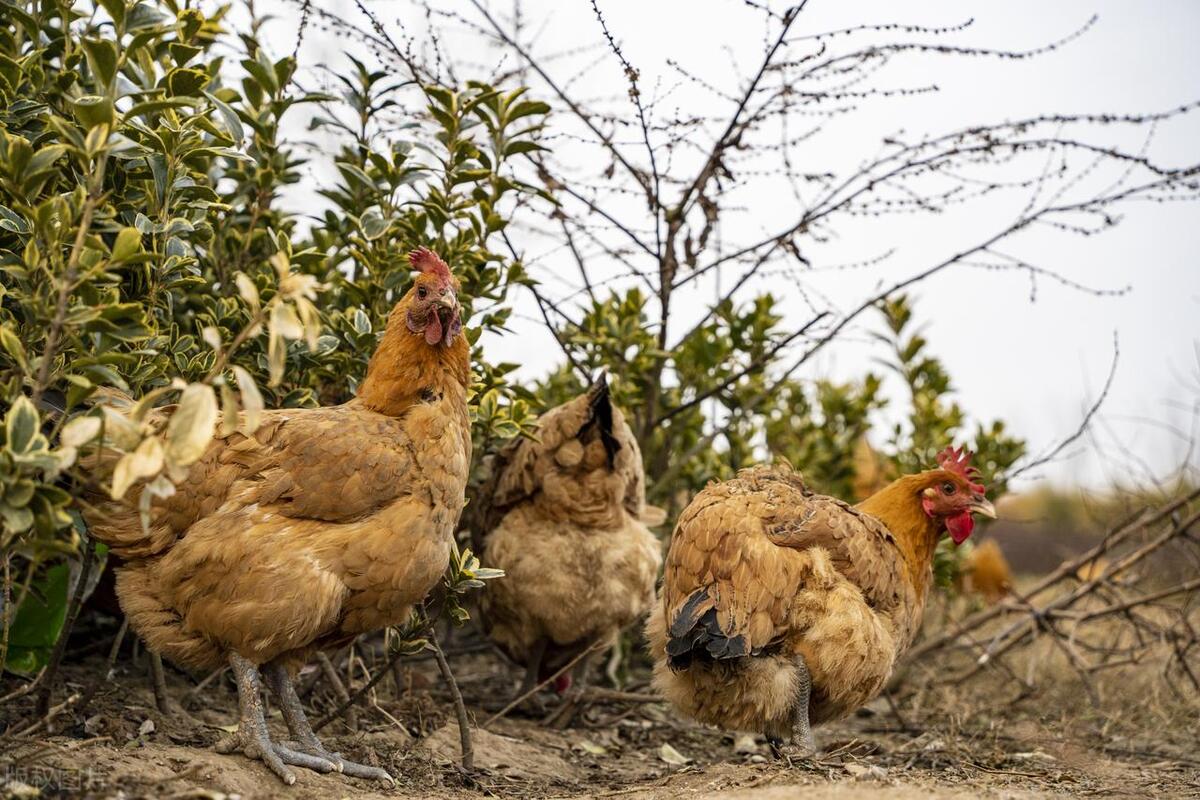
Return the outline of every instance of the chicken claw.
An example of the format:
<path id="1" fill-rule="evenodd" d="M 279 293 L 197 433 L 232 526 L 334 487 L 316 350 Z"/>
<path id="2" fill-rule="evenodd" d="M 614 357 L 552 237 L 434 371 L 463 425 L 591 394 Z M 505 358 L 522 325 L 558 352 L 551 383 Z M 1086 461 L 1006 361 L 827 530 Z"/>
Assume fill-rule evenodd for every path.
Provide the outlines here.
<path id="1" fill-rule="evenodd" d="M 253 664 L 236 653 L 230 653 L 229 661 L 237 683 L 240 711 L 238 730 L 216 743 L 216 751 L 227 754 L 239 751 L 253 759 L 259 759 L 287 785 L 293 785 L 296 780 L 295 773 L 288 769 L 284 757 L 279 751 L 284 750 L 291 755 L 285 748 L 278 748 L 270 739 L 265 721 L 260 678 L 257 670 Z M 296 763 L 297 759 L 286 759 L 292 764 L 309 767 L 309 763 Z M 332 770 L 332 764 L 325 762 Z"/>
<path id="2" fill-rule="evenodd" d="M 286 743 L 286 749 L 297 756 L 328 763 L 332 770 L 353 777 L 378 780 L 394 785 L 395 781 L 386 770 L 347 760 L 337 753 L 327 750 L 311 728 L 287 670 L 281 664 L 273 662 L 264 666 L 263 674 L 267 684 L 275 696 L 290 733 L 296 739 Z M 288 762 L 303 766 L 307 764 Z M 281 747 L 276 745 L 277 753 Z"/>

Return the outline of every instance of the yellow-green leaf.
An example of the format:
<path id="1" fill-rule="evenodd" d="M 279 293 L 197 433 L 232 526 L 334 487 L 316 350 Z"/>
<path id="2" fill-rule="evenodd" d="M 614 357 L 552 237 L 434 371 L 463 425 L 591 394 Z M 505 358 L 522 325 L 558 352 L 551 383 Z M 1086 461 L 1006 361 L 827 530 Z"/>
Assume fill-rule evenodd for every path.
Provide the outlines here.
<path id="1" fill-rule="evenodd" d="M 39 432 L 40 418 L 32 402 L 22 394 L 13 404 L 5 418 L 6 438 L 7 447 L 11 452 L 19 454 L 24 453 L 29 449 L 35 437 Z"/>
<path id="2" fill-rule="evenodd" d="M 243 431 L 248 434 L 257 430 L 261 420 L 261 414 L 264 408 L 264 402 L 261 394 L 251 375 L 243 368 L 236 365 L 233 369 L 241 395 L 241 401 L 244 412 L 244 424 Z"/>
<path id="3" fill-rule="evenodd" d="M 142 234 L 134 227 L 125 227 L 118 234 L 112 249 L 111 259 L 115 262 L 122 262 L 142 251 Z"/>
<path id="4" fill-rule="evenodd" d="M 258 291 L 252 280 L 242 272 L 238 272 L 234 278 L 239 294 L 251 309 L 257 311 L 260 304 L 260 300 Z"/>
<path id="5" fill-rule="evenodd" d="M 77 448 L 93 440 L 99 435 L 102 422 L 99 417 L 91 416 L 81 416 L 73 419 L 64 425 L 60 433 L 59 441 L 61 446 Z"/>
<path id="6" fill-rule="evenodd" d="M 29 370 L 26 352 L 24 347 L 16 333 L 9 325 L 5 324 L 0 329 L 0 343 L 19 365 L 23 371 L 28 372 Z"/>
<path id="7" fill-rule="evenodd" d="M 130 420 L 118 411 L 107 406 L 103 406 L 105 439 L 106 444 L 123 450 L 127 450 L 137 446 L 141 439 L 141 433 L 138 425 Z"/>
<path id="8" fill-rule="evenodd" d="M 271 309 L 270 326 L 271 334 L 276 334 L 286 339 L 298 339 L 304 336 L 304 327 L 294 308 L 289 304 L 278 303 Z"/>
<path id="9" fill-rule="evenodd" d="M 236 430 L 239 413 L 239 403 L 237 394 L 227 381 L 220 384 L 221 419 L 219 430 L 219 436 L 224 437 L 230 435 Z"/>
<path id="10" fill-rule="evenodd" d="M 158 474 L 164 465 L 164 450 L 161 441 L 156 437 L 147 437 L 134 451 L 123 456 L 118 462 L 113 474 L 111 494 L 114 499 L 121 499 L 132 485 L 140 479 Z"/>
<path id="11" fill-rule="evenodd" d="M 192 383 L 183 391 L 178 407 L 168 423 L 166 434 L 167 443 L 166 456 L 172 467 L 185 467 L 193 463 L 201 457 L 211 441 L 218 414 L 217 398 L 211 386 L 201 383 Z"/>

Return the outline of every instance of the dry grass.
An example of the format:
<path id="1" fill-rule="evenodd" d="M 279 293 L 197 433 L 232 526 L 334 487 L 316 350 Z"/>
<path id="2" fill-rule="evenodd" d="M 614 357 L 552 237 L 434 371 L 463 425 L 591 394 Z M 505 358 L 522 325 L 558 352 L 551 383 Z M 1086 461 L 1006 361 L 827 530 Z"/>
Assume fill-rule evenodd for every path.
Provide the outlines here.
<path id="1" fill-rule="evenodd" d="M 629 702 L 647 692 L 646 666 L 634 664 L 625 692 L 597 692 L 567 732 L 548 731 L 534 718 L 514 714 L 474 733 L 476 771 L 466 776 L 458 767 L 458 735 L 448 695 L 433 661 L 411 661 L 367 693 L 355 733 L 339 718 L 325 731 L 347 756 L 388 768 L 400 781 L 395 791 L 337 776 L 301 773 L 300 795 L 286 791 L 261 764 L 210 750 L 222 727 L 235 719 L 236 696 L 223 676 L 195 692 L 195 681 L 170 671 L 168 693 L 190 710 L 184 715 L 157 712 L 146 665 L 122 656 L 111 681 L 102 679 L 108 662 L 92 644 L 110 641 L 115 628 L 85 624 L 71 644 L 94 654 L 66 666 L 64 698 L 101 686 L 84 716 L 67 707 L 47 726 L 1 741 L 0 778 L 39 782 L 44 796 L 145 797 L 487 797 L 731 797 L 766 800 L 802 792 L 821 798 L 928 797 L 1196 796 L 1200 791 L 1200 757 L 1194 747 L 1200 721 L 1200 692 L 1193 688 L 1200 648 L 1193 647 L 1200 622 L 1197 591 L 1162 593 L 1196 576 L 1181 568 L 1198 544 L 1191 530 L 1200 495 L 1193 495 L 1171 512 L 1150 516 L 1085 560 L 1088 571 L 1070 563 L 1048 577 L 1018 579 L 1014 598 L 983 610 L 962 598 L 931 603 L 924 636 L 886 694 L 850 719 L 818 729 L 819 758 L 792 765 L 773 759 L 764 744 L 688 724 L 659 702 Z M 517 677 L 512 669 L 469 637 L 446 646 L 476 727 L 491 715 L 483 707 L 511 693 Z M 33 717 L 33 693 L 25 693 L 0 708 L 8 731 L 24 729 Z M 348 688 L 354 691 L 383 666 L 384 654 L 363 646 Z M 335 691 L 316 675 L 308 703 L 314 717 L 332 711 L 338 702 Z"/>

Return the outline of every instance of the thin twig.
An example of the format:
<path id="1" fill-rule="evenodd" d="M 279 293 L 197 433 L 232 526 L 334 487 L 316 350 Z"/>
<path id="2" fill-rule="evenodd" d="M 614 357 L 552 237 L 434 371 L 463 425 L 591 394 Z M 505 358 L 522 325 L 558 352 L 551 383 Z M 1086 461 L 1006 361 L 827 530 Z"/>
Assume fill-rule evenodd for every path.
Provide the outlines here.
<path id="1" fill-rule="evenodd" d="M 63 711 L 69 708 L 79 701 L 81 696 L 79 693 L 74 693 L 61 703 L 48 709 L 35 722 L 23 729 L 10 735 L 6 734 L 4 738 L 16 738 L 25 737 L 41 729 L 44 725 L 48 725 L 51 721 Z"/>
<path id="2" fill-rule="evenodd" d="M 601 642 L 594 642 L 592 645 L 578 653 L 562 667 L 527 691 L 515 698 L 499 711 L 494 714 L 480 727 L 484 729 L 490 727 L 492 723 L 504 717 L 523 702 L 572 668 L 584 658 L 602 646 Z"/>
<path id="3" fill-rule="evenodd" d="M 195 686 L 189 690 L 187 695 L 188 699 L 197 697 L 213 682 L 228 671 L 229 667 L 226 665 L 218 668 L 212 671 Z"/>
<path id="4" fill-rule="evenodd" d="M 102 683 L 112 679 L 116 660 L 128 628 L 128 617 L 123 617 L 122 622 L 115 636 L 107 657 L 106 669 L 102 674 L 94 676 L 78 706 L 77 713 L 82 716 L 98 691 Z"/>
<path id="5" fill-rule="evenodd" d="M 335 693 L 342 704 L 341 710 L 345 712 L 345 720 L 351 730 L 357 730 L 358 726 L 357 716 L 353 707 L 354 703 L 348 691 L 329 658 L 324 652 L 318 652 L 317 660 L 326 678 L 333 688 Z"/>
<path id="6" fill-rule="evenodd" d="M 1026 597 L 1032 600 L 1067 577 L 1072 576 L 1083 566 L 1096 560 L 1133 534 L 1169 517 L 1181 508 L 1200 498 L 1200 487 L 1168 504 L 1148 516 L 1143 512 L 1139 512 L 1117 526 L 1097 545 L 1074 559 L 1067 560 L 1026 592 Z M 955 641 L 966 631 L 974 630 L 1004 614 L 1016 611 L 1013 607 L 1000 604 L 976 613 L 965 619 L 953 628 L 909 650 L 905 657 L 906 661 L 913 662 Z"/>
<path id="7" fill-rule="evenodd" d="M 435 626 L 431 625 L 428 630 L 428 639 L 443 678 L 450 690 L 457 718 L 460 735 L 462 768 L 468 775 L 474 771 L 473 752 L 472 740 L 470 730 L 471 725 L 462 695 L 448 662 L 436 636 Z"/>
<path id="8" fill-rule="evenodd" d="M 626 58 L 607 26 L 596 0 L 591 0 L 591 7 L 611 50 L 620 62 L 629 85 L 628 93 L 635 107 L 643 140 L 650 164 L 651 180 L 646 186 L 647 204 L 654 217 L 656 248 L 661 259 L 663 245 L 661 227 L 661 213 L 663 209 L 660 186 L 661 178 L 656 159 L 655 149 L 650 140 L 650 131 L 638 83 L 639 73 Z"/>
<path id="9" fill-rule="evenodd" d="M 1088 429 L 1092 420 L 1106 399 L 1113 384 L 1118 366 L 1120 351 L 1118 334 L 1114 329 L 1113 336 L 1113 353 L 1111 365 L 1107 377 L 1100 394 L 1084 415 L 1077 429 L 1041 456 L 1003 476 L 1002 480 L 1008 481 L 1028 471 L 1048 463 L 1058 456 L 1064 449 L 1084 435 Z"/>
<path id="10" fill-rule="evenodd" d="M 687 402 L 663 412 L 654 422 L 655 427 L 674 416 L 698 405 L 707 399 L 731 386 L 742 378 L 765 367 L 770 364 L 775 355 L 794 341 L 805 334 L 814 326 L 829 315 L 828 312 L 821 312 L 796 331 L 783 338 L 758 358 L 717 385 L 699 393 Z"/>
<path id="11" fill-rule="evenodd" d="M 0 607 L 0 623 L 3 627 L 2 636 L 0 640 L 0 677 L 4 674 L 7 661 L 11 620 L 13 609 L 11 605 L 11 579 L 10 564 L 12 552 L 5 552 L 3 559 L 3 588 L 2 607 Z"/>
<path id="12" fill-rule="evenodd" d="M 397 650 L 388 661 L 370 680 L 342 702 L 339 706 L 316 723 L 313 727 L 314 731 L 320 730 L 349 710 L 352 706 L 358 702 L 387 675 L 394 664 L 404 657 L 403 651 Z"/>

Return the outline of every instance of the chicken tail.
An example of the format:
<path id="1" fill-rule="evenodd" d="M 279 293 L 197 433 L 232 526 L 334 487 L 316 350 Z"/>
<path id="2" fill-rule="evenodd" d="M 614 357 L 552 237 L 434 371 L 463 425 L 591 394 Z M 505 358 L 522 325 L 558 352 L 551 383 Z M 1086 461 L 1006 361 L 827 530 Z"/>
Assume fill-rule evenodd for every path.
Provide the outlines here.
<path id="1" fill-rule="evenodd" d="M 55 420 L 64 415 L 66 411 L 67 400 L 65 394 L 55 389 L 46 389 L 36 401 L 36 405 L 38 409 L 47 415 L 50 419 Z"/>
<path id="2" fill-rule="evenodd" d="M 606 370 L 601 372 L 587 391 L 589 410 L 589 418 L 580 431 L 580 437 L 593 425 L 597 426 L 606 453 L 609 470 L 613 468 L 616 456 L 621 446 L 614 432 L 614 420 L 610 389 L 608 384 Z"/>
<path id="3" fill-rule="evenodd" d="M 163 656 L 177 664 L 195 669 L 213 669 L 225 663 L 223 650 L 216 641 L 185 625 L 178 612 L 161 595 L 161 580 L 155 575 L 153 562 L 134 560 L 125 563 L 116 573 L 117 592 L 122 610 L 134 630 L 150 650 Z"/>
<path id="4" fill-rule="evenodd" d="M 691 593 L 672 616 L 669 624 L 666 648 L 669 666 L 674 672 L 688 669 L 694 660 L 707 661 L 721 661 L 740 658 L 751 655 L 749 643 L 745 635 L 730 636 L 720 628 L 717 617 L 716 586 L 709 585 Z"/>
<path id="5" fill-rule="evenodd" d="M 127 393 L 114 387 L 104 386 L 98 386 L 87 399 L 82 407 L 87 408 L 98 406 L 107 406 L 119 411 L 126 411 L 134 405 L 134 399 Z M 51 419 L 55 420 L 67 414 L 67 396 L 62 392 L 55 389 L 46 389 L 36 402 L 37 407 Z"/>

